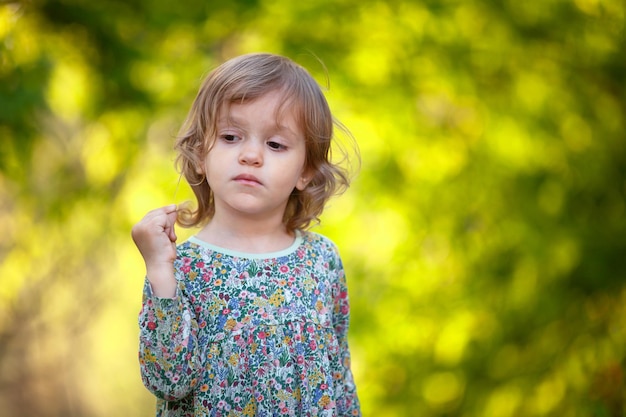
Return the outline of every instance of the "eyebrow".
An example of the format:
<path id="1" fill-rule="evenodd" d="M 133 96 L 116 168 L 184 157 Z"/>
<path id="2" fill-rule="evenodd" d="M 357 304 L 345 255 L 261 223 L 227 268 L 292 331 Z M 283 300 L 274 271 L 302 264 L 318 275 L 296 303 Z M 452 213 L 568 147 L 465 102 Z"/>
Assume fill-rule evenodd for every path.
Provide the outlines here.
<path id="1" fill-rule="evenodd" d="M 227 117 L 220 117 L 217 121 L 217 125 L 233 125 L 236 127 L 244 127 L 248 124 L 246 119 L 240 119 L 231 115 Z M 286 132 L 295 137 L 299 136 L 298 132 L 294 131 L 287 126 L 279 123 L 274 123 L 274 127 L 280 132 Z"/>

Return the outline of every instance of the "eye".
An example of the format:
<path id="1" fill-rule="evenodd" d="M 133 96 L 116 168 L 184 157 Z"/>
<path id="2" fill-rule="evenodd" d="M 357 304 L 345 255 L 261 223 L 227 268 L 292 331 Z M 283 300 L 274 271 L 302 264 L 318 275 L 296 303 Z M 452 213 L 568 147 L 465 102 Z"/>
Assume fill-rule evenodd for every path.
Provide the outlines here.
<path id="1" fill-rule="evenodd" d="M 226 142 L 234 142 L 239 138 L 235 135 L 231 134 L 224 134 L 220 136 L 222 140 L 223 140 Z"/>
<path id="2" fill-rule="evenodd" d="M 287 147 L 278 142 L 274 141 L 268 141 L 267 144 L 270 148 L 270 149 L 278 151 L 287 149 Z"/>

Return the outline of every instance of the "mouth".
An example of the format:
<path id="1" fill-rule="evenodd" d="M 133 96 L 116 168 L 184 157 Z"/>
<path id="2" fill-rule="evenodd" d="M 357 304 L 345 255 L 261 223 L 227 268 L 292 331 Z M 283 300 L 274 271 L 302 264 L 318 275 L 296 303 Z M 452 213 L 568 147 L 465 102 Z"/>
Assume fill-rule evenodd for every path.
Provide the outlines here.
<path id="1" fill-rule="evenodd" d="M 261 181 L 256 177 L 254 175 L 246 174 L 240 174 L 234 178 L 234 181 L 245 185 L 262 185 Z"/>

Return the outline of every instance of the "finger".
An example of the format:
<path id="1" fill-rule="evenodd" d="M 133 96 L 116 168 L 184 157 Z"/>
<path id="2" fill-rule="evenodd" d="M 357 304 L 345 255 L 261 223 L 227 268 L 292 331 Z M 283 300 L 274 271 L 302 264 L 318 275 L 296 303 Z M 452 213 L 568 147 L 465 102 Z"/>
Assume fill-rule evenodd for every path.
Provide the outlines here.
<path id="1" fill-rule="evenodd" d="M 175 226 L 177 217 L 177 213 L 178 212 L 174 211 L 167 214 L 167 231 L 169 239 L 173 242 L 177 241 L 177 237 L 175 231 Z"/>
<path id="2" fill-rule="evenodd" d="M 148 220 L 153 218 L 156 217 L 169 214 L 173 212 L 176 212 L 177 208 L 175 204 L 171 205 L 157 208 L 150 211 L 144 216 L 144 219 Z"/>
<path id="3" fill-rule="evenodd" d="M 177 212 L 177 205 L 175 204 L 170 204 L 170 205 L 163 207 L 162 208 L 162 209 L 166 214 L 175 213 Z"/>

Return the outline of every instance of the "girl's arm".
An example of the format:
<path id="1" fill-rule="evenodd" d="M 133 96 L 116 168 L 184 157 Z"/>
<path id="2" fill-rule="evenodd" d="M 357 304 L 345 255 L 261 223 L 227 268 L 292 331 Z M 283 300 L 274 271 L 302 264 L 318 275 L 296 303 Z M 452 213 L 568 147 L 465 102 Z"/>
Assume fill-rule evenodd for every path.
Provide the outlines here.
<path id="1" fill-rule="evenodd" d="M 337 408 L 339 416 L 360 416 L 361 414 L 359 401 L 353 376 L 351 369 L 351 361 L 348 343 L 348 334 L 350 310 L 347 286 L 344 270 L 338 254 L 335 271 L 337 275 L 336 286 L 334 297 L 333 325 L 339 344 L 339 357 L 336 362 L 339 363 L 343 389 L 342 395 L 337 400 Z"/>
<path id="2" fill-rule="evenodd" d="M 196 384 L 197 376 L 197 371 L 201 366 L 198 345 L 198 325 L 189 303 L 182 289 L 178 288 L 174 298 L 161 298 L 154 295 L 147 279 L 144 289 L 142 309 L 139 316 L 140 336 L 140 345 L 139 356 L 141 375 L 144 384 L 156 397 L 169 401 L 179 400 L 189 394 Z"/>
<path id="3" fill-rule="evenodd" d="M 177 286 L 177 281 L 174 274 L 174 262 L 176 258 L 176 235 L 174 229 L 176 218 L 176 206 L 172 205 L 149 212 L 132 230 L 132 237 L 144 259 L 146 266 L 147 279 L 144 287 L 143 304 L 139 318 L 140 332 L 140 350 L 139 355 L 142 378 L 146 387 L 158 397 L 170 401 L 184 397 L 193 388 L 197 359 L 197 325 L 188 302 L 183 292 Z"/>

